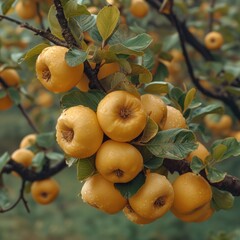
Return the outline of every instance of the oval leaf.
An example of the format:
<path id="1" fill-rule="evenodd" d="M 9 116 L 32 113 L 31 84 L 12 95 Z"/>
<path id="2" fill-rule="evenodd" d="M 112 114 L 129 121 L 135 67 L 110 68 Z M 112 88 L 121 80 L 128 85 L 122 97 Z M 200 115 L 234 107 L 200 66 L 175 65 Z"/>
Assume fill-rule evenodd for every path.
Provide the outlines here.
<path id="1" fill-rule="evenodd" d="M 99 32 L 103 40 L 106 41 L 113 33 L 119 21 L 120 13 L 117 7 L 113 6 L 109 5 L 111 6 L 107 6 L 100 10 L 100 11 L 97 16 L 97 19 L 96 24 Z"/>
<path id="2" fill-rule="evenodd" d="M 149 142 L 151 139 L 155 137 L 158 132 L 158 126 L 156 122 L 150 117 L 148 117 L 148 120 L 146 125 L 143 131 L 143 133 L 141 137 L 140 142 L 145 143 Z"/>
<path id="3" fill-rule="evenodd" d="M 95 156 L 90 157 L 85 159 L 79 159 L 77 162 L 77 177 L 80 181 L 84 180 L 90 176 L 91 176 L 96 172 L 95 165 Z"/>
<path id="4" fill-rule="evenodd" d="M 63 96 L 60 103 L 61 104 L 61 108 L 65 109 L 66 108 L 72 107 L 74 106 L 83 105 L 92 109 L 95 111 L 96 111 L 98 104 L 104 96 L 104 94 L 100 91 L 96 91 L 89 92 L 73 91 Z"/>
<path id="5" fill-rule="evenodd" d="M 119 191 L 123 197 L 127 199 L 133 196 L 141 187 L 145 182 L 146 177 L 144 173 L 142 172 L 140 172 L 134 179 L 129 182 L 125 183 L 115 183 L 114 185 Z"/>
<path id="6" fill-rule="evenodd" d="M 167 158 L 179 160 L 183 159 L 191 152 L 197 148 L 196 139 L 194 134 L 190 130 L 184 129 L 179 129 L 175 128 L 177 129 L 172 129 L 158 132 L 158 133 L 151 141 L 146 144 L 145 144 L 148 149 L 151 153 L 157 157 L 163 158 Z"/>
<path id="7" fill-rule="evenodd" d="M 10 154 L 9 156 L 8 152 L 5 152 L 0 158 L 0 173 L 4 167 L 10 159 Z"/>
<path id="8" fill-rule="evenodd" d="M 72 49 L 71 49 L 66 53 L 65 58 L 66 61 L 69 66 L 74 67 L 81 64 L 85 61 L 87 57 L 87 53 L 86 52 L 76 48 Z"/>
<path id="9" fill-rule="evenodd" d="M 231 193 L 224 191 L 222 191 L 216 188 L 212 187 L 213 196 L 212 200 L 213 206 L 216 210 L 220 210 L 222 209 L 226 210 L 232 208 L 234 204 L 234 198 Z"/>

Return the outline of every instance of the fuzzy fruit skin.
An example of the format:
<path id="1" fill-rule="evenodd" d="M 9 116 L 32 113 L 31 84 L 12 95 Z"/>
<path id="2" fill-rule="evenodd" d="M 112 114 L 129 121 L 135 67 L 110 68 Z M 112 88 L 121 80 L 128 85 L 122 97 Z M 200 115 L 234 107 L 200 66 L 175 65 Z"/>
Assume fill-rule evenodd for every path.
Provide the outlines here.
<path id="1" fill-rule="evenodd" d="M 139 18 L 143 18 L 147 15 L 149 11 L 149 7 L 148 3 L 144 0 L 132 0 L 131 5 L 129 11 L 130 9 L 130 12 L 134 17 Z"/>
<path id="2" fill-rule="evenodd" d="M 175 193 L 174 201 L 172 207 L 172 212 L 179 215 L 183 215 L 192 214 L 200 209 L 202 209 L 203 210 L 205 206 L 209 204 L 212 198 L 212 191 L 210 186 L 208 182 L 202 177 L 193 173 L 189 172 L 179 176 L 176 179 L 173 183 L 174 195 Z"/>
<path id="3" fill-rule="evenodd" d="M 150 219 L 154 219 L 159 218 L 165 214 L 171 208 L 174 198 L 174 193 L 173 188 L 171 184 L 168 179 L 164 176 L 156 173 L 150 173 L 146 175 L 146 180 L 144 184 L 138 191 L 136 194 L 129 198 L 129 203 L 132 208 L 136 213 L 144 218 Z"/>
<path id="4" fill-rule="evenodd" d="M 69 108 L 62 113 L 58 119 L 56 127 L 56 138 L 59 145 L 63 150 L 67 154 L 73 157 L 80 158 L 86 158 L 91 156 L 96 153 L 98 149 L 102 143 L 103 139 L 103 132 L 97 120 L 96 113 L 92 110 L 90 108 L 80 105 Z"/>
<path id="5" fill-rule="evenodd" d="M 32 162 L 32 160 L 34 156 L 33 152 L 32 152 L 29 150 L 22 148 L 20 149 L 18 149 L 12 153 L 11 157 L 14 161 L 19 163 L 26 167 L 30 166 Z"/>
<path id="6" fill-rule="evenodd" d="M 84 184 L 81 190 L 81 194 L 83 201 L 96 208 L 102 211 L 110 214 L 114 214 L 120 211 L 126 206 L 127 202 L 127 201 L 114 186 L 114 184 L 108 181 L 99 174 L 95 174 L 87 179 Z"/>
<path id="7" fill-rule="evenodd" d="M 205 44 L 205 46 L 210 50 L 217 50 L 221 48 L 224 42 L 224 40 L 222 34 L 218 32 L 213 31 L 209 33 L 205 36 L 204 40 Z"/>
<path id="8" fill-rule="evenodd" d="M 29 0 L 25 1 L 21 0 L 19 1 L 18 1 L 15 7 L 15 11 L 17 15 L 21 18 L 25 20 L 33 19 L 37 14 L 37 7 L 35 1 Z"/>
<path id="9" fill-rule="evenodd" d="M 106 135 L 113 140 L 121 142 L 126 142 L 130 141 L 139 136 L 145 127 L 147 121 L 147 117 L 146 113 L 143 108 L 141 101 L 135 96 L 125 91 L 115 91 L 110 93 L 103 98 L 100 102 L 97 109 L 97 117 L 100 125 Z"/>
<path id="10" fill-rule="evenodd" d="M 22 139 L 20 143 L 19 148 L 26 148 L 32 145 L 36 142 L 36 139 L 37 135 L 35 134 L 29 134 L 27 135 Z"/>
<path id="11" fill-rule="evenodd" d="M 1 73 L 0 71 L 0 76 L 9 87 L 17 87 L 20 81 L 19 75 L 15 69 L 4 69 Z M 9 96 L 8 94 L 2 98 L 0 98 L 0 110 L 5 110 L 9 109 L 13 106 L 13 102 Z M 5 88 L 0 84 L 0 92 L 2 88 Z"/>
<path id="12" fill-rule="evenodd" d="M 31 165 L 32 161 L 32 160 L 34 157 L 34 156 L 33 152 L 27 149 L 21 148 L 16 150 L 12 153 L 11 158 L 11 159 L 18 163 L 22 164 L 25 168 L 29 167 Z M 19 174 L 15 172 L 13 172 L 13 175 L 18 176 L 19 176 Z"/>
<path id="13" fill-rule="evenodd" d="M 134 223 L 138 224 L 143 225 L 151 223 L 157 219 L 149 219 L 142 217 L 133 210 L 129 204 L 128 203 L 126 207 L 124 207 L 123 212 L 127 218 L 129 220 Z"/>
<path id="14" fill-rule="evenodd" d="M 167 113 L 167 107 L 160 97 L 152 94 L 143 94 L 145 95 L 141 95 L 141 100 L 143 107 L 146 112 L 160 127 L 165 124 Z"/>
<path id="15" fill-rule="evenodd" d="M 202 143 L 198 142 L 198 147 L 187 156 L 186 159 L 189 162 L 191 162 L 194 156 L 196 156 L 202 160 L 202 162 L 205 162 L 206 157 L 210 154 L 208 150 L 206 148 Z"/>
<path id="16" fill-rule="evenodd" d="M 143 158 L 140 152 L 133 146 L 131 144 L 118 142 L 112 140 L 108 140 L 102 144 L 98 151 L 96 155 L 96 159 L 95 164 L 96 164 L 96 168 L 101 175 L 106 179 L 111 182 L 116 183 L 125 183 L 131 181 L 143 168 Z M 122 175 L 117 173 L 118 170 L 122 171 Z"/>
<path id="17" fill-rule="evenodd" d="M 32 198 L 38 203 L 44 205 L 48 204 L 54 201 L 58 195 L 59 193 L 59 185 L 57 182 L 57 181 L 52 178 L 42 180 L 33 182 L 31 186 L 31 190 Z"/>
<path id="18" fill-rule="evenodd" d="M 167 117 L 164 125 L 163 126 L 162 130 L 166 130 L 176 128 L 187 128 L 187 126 L 186 121 L 181 112 L 177 109 L 171 106 L 167 106 Z"/>
<path id="19" fill-rule="evenodd" d="M 211 207 L 210 201 L 209 203 L 205 205 L 201 208 L 197 210 L 190 213 L 184 214 L 180 214 L 177 212 L 173 210 L 172 211 L 172 212 L 175 216 L 176 217 L 182 221 L 187 222 L 201 222 L 206 221 L 213 215 L 214 211 Z"/>
<path id="20" fill-rule="evenodd" d="M 68 91 L 74 87 L 79 82 L 83 75 L 84 68 L 83 64 L 73 67 L 68 66 L 65 60 L 65 55 L 68 50 L 69 49 L 61 46 L 52 46 L 44 49 L 38 57 L 36 63 L 36 71 L 37 77 L 44 87 L 50 91 L 55 93 L 59 93 Z"/>

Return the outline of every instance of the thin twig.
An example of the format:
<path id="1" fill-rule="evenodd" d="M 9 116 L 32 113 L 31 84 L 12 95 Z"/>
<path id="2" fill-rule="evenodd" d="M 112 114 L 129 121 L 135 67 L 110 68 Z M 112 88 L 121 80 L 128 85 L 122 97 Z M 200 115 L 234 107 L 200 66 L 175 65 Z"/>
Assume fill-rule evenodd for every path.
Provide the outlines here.
<path id="1" fill-rule="evenodd" d="M 29 116 L 21 104 L 18 104 L 17 106 L 18 108 L 21 112 L 23 116 L 24 116 L 28 123 L 31 127 L 35 133 L 39 133 L 39 132 L 37 128 L 33 122 L 30 118 Z"/>
<path id="2" fill-rule="evenodd" d="M 30 118 L 25 110 L 21 104 L 19 104 L 21 103 L 17 104 L 18 109 L 19 109 L 24 117 L 27 121 L 28 123 L 31 127 L 35 133 L 36 133 L 40 132 L 37 129 L 37 128 L 33 122 Z M 8 84 L 4 81 L 4 79 L 0 77 L 0 85 L 2 85 L 5 89 L 9 88 Z"/>
<path id="3" fill-rule="evenodd" d="M 65 16 L 62 4 L 60 0 L 54 0 L 54 4 L 56 8 L 57 14 L 56 16 L 60 25 L 62 29 L 62 34 L 67 43 L 69 48 L 75 47 L 80 48 L 80 47 L 77 42 L 70 30 L 69 25 L 68 27 L 68 22 Z M 99 81 L 97 75 L 99 70 L 98 66 L 96 69 L 92 69 L 91 66 L 87 60 L 84 63 L 84 71 L 90 81 L 90 88 L 97 89 L 104 91 L 104 89 Z"/>
<path id="4" fill-rule="evenodd" d="M 211 0 L 210 2 L 210 6 L 209 19 L 208 26 L 208 30 L 210 33 L 213 29 L 214 17 L 214 11 L 213 11 L 216 1 L 217 0 Z"/>
<path id="5" fill-rule="evenodd" d="M 220 100 L 221 101 L 225 103 L 232 111 L 237 118 L 240 119 L 240 110 L 233 97 L 229 96 L 228 93 L 224 92 L 225 93 L 220 93 L 208 90 L 201 85 L 198 78 L 195 77 L 193 67 L 190 59 L 188 53 L 185 43 L 185 36 L 176 17 L 177 16 L 173 13 L 170 14 L 171 20 L 174 23 L 180 39 L 180 42 L 184 57 L 185 57 L 185 61 L 187 66 L 188 72 L 192 80 L 192 81 L 197 88 L 199 90 L 204 94 L 209 97 Z"/>
<path id="6" fill-rule="evenodd" d="M 22 22 L 7 16 L 3 15 L 0 14 L 0 22 L 3 18 L 4 19 L 8 21 L 12 22 L 18 25 L 23 28 L 27 29 L 44 38 L 57 45 L 67 47 L 68 45 L 66 43 L 49 32 L 42 30 L 36 28 L 32 26 L 27 23 L 24 23 Z"/>
<path id="7" fill-rule="evenodd" d="M 43 21 L 43 17 L 41 12 L 40 3 L 38 2 L 36 2 L 37 11 L 37 15 L 39 20 L 39 24 L 40 24 L 42 30 L 45 30 L 44 22 Z"/>
<path id="8" fill-rule="evenodd" d="M 24 192 L 25 188 L 26 180 L 22 179 L 22 182 L 18 198 L 17 199 L 14 204 L 9 207 L 5 209 L 1 209 L 0 212 L 1 213 L 5 213 L 15 208 L 20 202 L 21 201 L 23 201 L 25 208 L 26 209 L 28 213 L 30 213 L 30 209 L 29 208 L 26 200 L 24 196 Z"/>

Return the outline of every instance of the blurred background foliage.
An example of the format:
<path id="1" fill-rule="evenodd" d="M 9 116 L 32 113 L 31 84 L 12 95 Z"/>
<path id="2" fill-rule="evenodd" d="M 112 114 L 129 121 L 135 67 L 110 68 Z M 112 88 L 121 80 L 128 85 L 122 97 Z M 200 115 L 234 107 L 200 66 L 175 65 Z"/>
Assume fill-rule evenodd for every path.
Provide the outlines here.
<path id="1" fill-rule="evenodd" d="M 0 216 L 0 240 L 30 240 L 34 239 L 41 240 L 45 239 L 52 240 L 58 239 L 69 240 L 94 240 L 98 239 L 113 240 L 203 240 L 240 240 L 240 232 L 239 214 L 240 210 L 240 199 L 236 198 L 234 208 L 228 211 L 217 212 L 209 221 L 202 223 L 183 223 L 169 213 L 157 221 L 145 226 L 138 226 L 128 221 L 122 213 L 115 215 L 107 215 L 83 203 L 78 196 L 81 188 L 81 183 L 77 181 L 75 168 L 68 168 L 56 176 L 61 186 L 61 192 L 56 202 L 46 206 L 42 206 L 35 204 L 28 193 L 27 198 L 32 213 L 26 213 L 25 208 L 20 204 L 13 210 Z M 23 91 L 28 91 L 33 98 L 23 98 L 23 104 L 40 129 L 45 132 L 54 130 L 57 117 L 60 113 L 59 104 L 60 97 L 45 91 L 39 84 L 36 79 L 33 66 L 25 64 L 20 65 L 19 71 L 22 81 Z M 228 57 L 228 64 L 238 67 L 239 63 L 239 56 L 235 52 L 240 49 L 239 37 L 240 29 L 239 0 L 220 1 L 216 3 L 216 13 L 220 16 L 213 28 L 222 32 L 226 41 L 221 57 Z M 42 39 L 10 23 L 0 22 L 0 30 L 1 47 L 0 62 L 6 62 L 13 66 L 17 64 L 12 61 L 41 41 Z M 25 135 L 31 133 L 31 130 L 17 108 L 15 107 L 8 111 L 0 112 L 0 154 L 6 151 L 10 153 L 17 149 L 20 141 Z M 158 37 L 157 41 L 164 45 L 164 49 L 180 48 L 173 29 L 169 24 L 166 19 L 152 10 L 146 18 L 139 20 L 132 18 L 127 9 L 122 12 L 135 29 L 138 27 L 154 33 Z M 187 19 L 188 26 L 192 28 L 192 32 L 202 41 L 207 29 L 207 20 L 208 10 L 200 7 L 210 1 L 186 1 L 176 0 L 176 10 L 179 15 Z M 9 187 L 9 195 L 13 201 L 17 196 L 20 185 L 19 179 L 4 175 L 4 181 Z M 240 159 L 231 159 L 223 163 L 222 168 L 229 173 L 239 177 Z M 43 99 L 42 94 L 52 95 L 45 104 L 40 104 L 37 98 Z M 204 61 L 199 59 L 193 52 L 192 59 L 198 67 Z M 187 75 L 182 63 L 180 78 L 186 79 Z M 38 21 L 32 20 L 30 24 L 38 27 Z M 103 1 L 92 1 L 97 5 L 103 5 Z M 127 7 L 130 1 L 124 1 Z"/>

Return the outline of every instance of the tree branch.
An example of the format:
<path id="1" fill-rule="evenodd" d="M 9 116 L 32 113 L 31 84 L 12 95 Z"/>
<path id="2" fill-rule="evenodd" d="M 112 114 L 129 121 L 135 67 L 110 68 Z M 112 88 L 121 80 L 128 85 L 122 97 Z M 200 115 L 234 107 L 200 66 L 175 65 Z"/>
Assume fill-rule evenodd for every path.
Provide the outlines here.
<path id="1" fill-rule="evenodd" d="M 69 48 L 75 47 L 80 48 L 80 47 L 74 37 L 70 30 L 69 25 L 68 27 L 68 22 L 65 16 L 64 11 L 62 4 L 60 0 L 54 0 L 54 4 L 56 8 L 57 14 L 56 16 L 60 25 L 62 29 L 62 34 L 67 43 Z M 99 81 L 97 75 L 99 70 L 97 67 L 94 71 L 91 67 L 91 66 L 87 60 L 84 63 L 84 71 L 90 81 L 90 88 L 95 89 L 99 89 L 103 91 L 104 91 L 104 89 Z"/>
<path id="2" fill-rule="evenodd" d="M 18 104 L 16 105 L 21 112 L 23 116 L 24 116 L 28 123 L 35 133 L 39 133 L 38 129 L 37 128 L 33 122 L 30 118 L 21 104 Z M 4 81 L 4 79 L 0 77 L 0 85 L 2 85 L 5 89 L 9 88 L 8 84 Z"/>
<path id="3" fill-rule="evenodd" d="M 210 185 L 215 187 L 221 190 L 230 192 L 233 196 L 240 196 L 240 179 L 230 175 L 226 175 L 223 181 L 216 183 L 212 183 L 208 180 L 204 169 L 200 173 L 200 175 L 206 179 L 209 183 Z M 180 173 L 178 174 L 183 174 L 189 172 L 191 172 L 190 163 L 184 160 L 179 160 L 165 159 L 163 164 L 171 173 L 176 172 Z"/>
<path id="4" fill-rule="evenodd" d="M 20 190 L 19 196 L 15 202 L 14 204 L 9 207 L 5 209 L 0 209 L 0 213 L 5 213 L 15 208 L 20 202 L 21 201 L 23 201 L 24 206 L 28 213 L 30 213 L 30 209 L 29 208 L 26 200 L 24 196 L 24 192 L 25 188 L 26 180 L 22 179 L 22 182 Z"/>
<path id="5" fill-rule="evenodd" d="M 34 27 L 29 25 L 28 23 L 24 23 L 22 22 L 7 16 L 3 15 L 0 14 L 0 22 L 3 18 L 4 19 L 8 21 L 12 22 L 18 25 L 23 28 L 27 29 L 44 38 L 57 45 L 67 47 L 68 45 L 63 41 L 55 36 L 49 32 L 35 28 Z"/>
<path id="6" fill-rule="evenodd" d="M 195 77 L 193 68 L 187 50 L 185 43 L 185 36 L 180 25 L 176 16 L 173 12 L 170 15 L 171 20 L 175 26 L 179 36 L 180 40 L 181 47 L 184 55 L 188 71 L 189 74 L 194 84 L 201 92 L 207 96 L 221 101 L 225 103 L 232 111 L 239 120 L 240 118 L 240 110 L 233 97 L 228 94 L 227 92 L 221 93 L 219 93 L 215 91 L 210 91 L 205 88 L 200 84 L 199 80 Z"/>
<path id="7" fill-rule="evenodd" d="M 8 174 L 12 172 L 13 171 L 18 173 L 21 177 L 23 179 L 26 181 L 30 181 L 31 182 L 39 180 L 42 180 L 51 177 L 56 174 L 63 170 L 63 169 L 67 167 L 65 160 L 60 161 L 60 162 L 53 166 L 43 170 L 39 172 L 35 172 L 32 170 L 27 168 L 22 165 L 11 159 L 4 168 L 3 167 L 2 173 L 6 173 Z"/>

